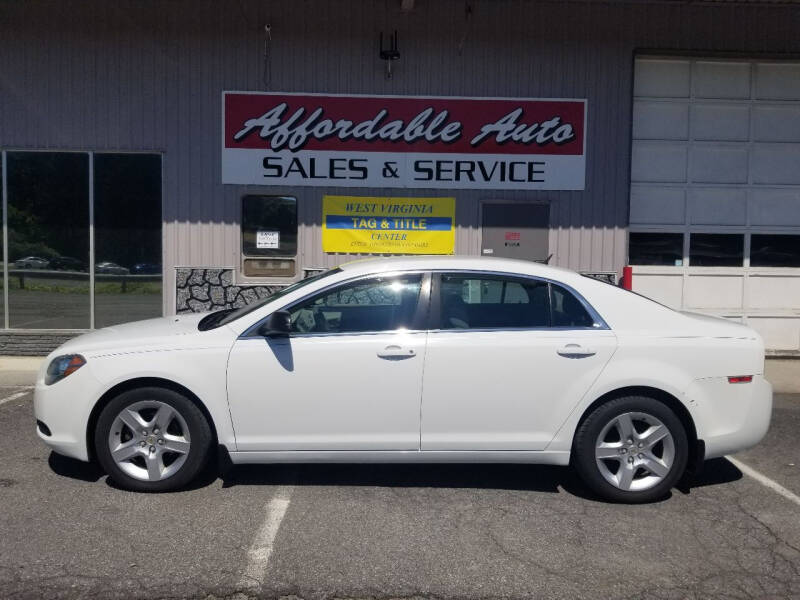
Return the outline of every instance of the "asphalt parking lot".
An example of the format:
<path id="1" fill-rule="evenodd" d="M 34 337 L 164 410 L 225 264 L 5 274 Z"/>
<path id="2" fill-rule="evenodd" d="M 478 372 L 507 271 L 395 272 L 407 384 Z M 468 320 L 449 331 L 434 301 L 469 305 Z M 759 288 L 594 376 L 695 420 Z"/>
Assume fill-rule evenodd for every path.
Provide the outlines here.
<path id="1" fill-rule="evenodd" d="M 53 455 L 34 437 L 30 388 L 0 385 L 0 596 L 4 598 L 315 598 L 426 598 L 449 599 L 528 598 L 800 598 L 800 398 L 796 395 L 776 396 L 773 427 L 761 446 L 734 457 L 754 473 L 744 474 L 726 458 L 709 462 L 701 478 L 658 503 L 642 506 L 612 505 L 593 499 L 568 469 L 536 466 L 402 465 L 274 466 L 236 467 L 221 477 L 212 472 L 194 489 L 167 495 L 141 495 L 118 490 L 94 467 Z"/>

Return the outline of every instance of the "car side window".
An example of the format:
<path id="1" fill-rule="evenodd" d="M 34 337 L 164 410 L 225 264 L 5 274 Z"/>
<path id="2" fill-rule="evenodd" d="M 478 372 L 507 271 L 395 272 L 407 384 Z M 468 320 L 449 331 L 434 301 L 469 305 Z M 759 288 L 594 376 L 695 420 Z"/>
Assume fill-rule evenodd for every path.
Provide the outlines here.
<path id="1" fill-rule="evenodd" d="M 325 291 L 301 302 L 290 309 L 292 328 L 294 333 L 349 333 L 391 331 L 406 328 L 411 328 L 418 303 L 421 288 L 422 274 L 370 278 L 344 284 L 333 289 Z"/>
<path id="2" fill-rule="evenodd" d="M 552 319 L 554 327 L 595 327 L 596 323 L 583 304 L 576 296 L 566 289 L 556 284 L 551 284 L 551 299 Z"/>
<path id="3" fill-rule="evenodd" d="M 441 278 L 440 291 L 440 329 L 524 328 L 550 326 L 548 282 L 498 276 L 443 274 Z"/>

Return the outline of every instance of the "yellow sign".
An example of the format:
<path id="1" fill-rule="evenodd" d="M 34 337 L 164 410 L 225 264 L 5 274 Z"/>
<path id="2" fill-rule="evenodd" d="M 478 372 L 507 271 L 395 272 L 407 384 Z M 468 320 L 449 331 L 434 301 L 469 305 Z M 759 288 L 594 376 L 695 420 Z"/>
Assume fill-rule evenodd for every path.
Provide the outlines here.
<path id="1" fill-rule="evenodd" d="M 329 196 L 323 196 L 322 246 L 324 252 L 344 253 L 393 254 L 453 254 L 455 238 L 455 197 L 433 198 L 406 198 Z"/>

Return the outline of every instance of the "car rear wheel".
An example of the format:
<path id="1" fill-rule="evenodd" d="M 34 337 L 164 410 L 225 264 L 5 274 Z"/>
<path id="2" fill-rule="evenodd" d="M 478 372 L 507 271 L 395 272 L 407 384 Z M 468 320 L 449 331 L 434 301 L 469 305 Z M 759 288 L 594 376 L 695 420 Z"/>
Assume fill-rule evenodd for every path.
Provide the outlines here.
<path id="1" fill-rule="evenodd" d="M 210 427 L 204 415 L 192 401 L 177 392 L 161 388 L 149 387 L 127 391 L 114 398 L 101 412 L 95 431 L 95 447 L 98 460 L 114 482 L 126 489 L 152 492 L 171 491 L 183 487 L 197 476 L 207 462 L 212 438 Z"/>
<path id="2" fill-rule="evenodd" d="M 576 433 L 573 449 L 573 463 L 586 484 L 599 495 L 612 501 L 634 503 L 648 502 L 664 497 L 683 474 L 688 460 L 688 444 L 685 430 L 680 420 L 668 406 L 652 398 L 640 396 L 632 396 L 613 400 L 598 407 L 584 420 Z"/>

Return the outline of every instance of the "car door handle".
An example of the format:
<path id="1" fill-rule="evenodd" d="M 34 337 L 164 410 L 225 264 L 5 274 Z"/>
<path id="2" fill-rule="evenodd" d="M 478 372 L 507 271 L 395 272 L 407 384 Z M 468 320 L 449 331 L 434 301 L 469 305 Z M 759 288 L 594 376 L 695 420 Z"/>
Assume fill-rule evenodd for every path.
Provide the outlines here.
<path id="1" fill-rule="evenodd" d="M 562 356 L 569 357 L 589 357 L 597 353 L 593 350 L 575 343 L 569 343 L 557 349 L 557 353 Z"/>
<path id="2" fill-rule="evenodd" d="M 392 359 L 402 359 L 414 357 L 416 355 L 416 351 L 412 348 L 407 348 L 397 345 L 390 345 L 385 348 L 377 352 L 377 356 L 381 358 Z"/>

